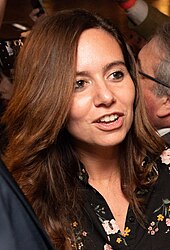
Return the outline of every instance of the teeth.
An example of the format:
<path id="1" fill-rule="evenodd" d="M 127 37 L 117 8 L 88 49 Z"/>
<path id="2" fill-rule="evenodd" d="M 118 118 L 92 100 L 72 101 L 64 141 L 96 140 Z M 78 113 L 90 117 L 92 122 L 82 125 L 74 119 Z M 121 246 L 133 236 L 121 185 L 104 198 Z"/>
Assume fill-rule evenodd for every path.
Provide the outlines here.
<path id="1" fill-rule="evenodd" d="M 117 120 L 119 116 L 117 115 L 113 115 L 109 116 L 105 116 L 100 119 L 100 122 L 109 122 Z"/>

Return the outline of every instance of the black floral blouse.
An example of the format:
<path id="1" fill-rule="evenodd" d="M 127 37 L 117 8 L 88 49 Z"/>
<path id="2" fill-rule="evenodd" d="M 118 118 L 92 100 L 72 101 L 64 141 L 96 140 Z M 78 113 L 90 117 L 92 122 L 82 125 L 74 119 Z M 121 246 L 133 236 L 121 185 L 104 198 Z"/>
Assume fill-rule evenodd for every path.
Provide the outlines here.
<path id="1" fill-rule="evenodd" d="M 146 213 L 148 224 L 145 229 L 138 223 L 132 210 L 129 206 L 125 225 L 124 234 L 121 233 L 115 219 L 102 195 L 88 184 L 88 177 L 86 172 L 83 168 L 80 173 L 79 178 L 82 184 L 84 193 L 86 198 L 83 209 L 84 219 L 82 223 L 82 229 L 81 231 L 78 224 L 75 220 L 72 224 L 76 237 L 77 247 L 80 250 L 157 250 L 170 250 L 170 148 L 167 148 L 161 156 L 157 164 L 158 176 L 158 180 L 151 190 L 147 190 L 142 194 L 146 196 L 147 202 Z"/>

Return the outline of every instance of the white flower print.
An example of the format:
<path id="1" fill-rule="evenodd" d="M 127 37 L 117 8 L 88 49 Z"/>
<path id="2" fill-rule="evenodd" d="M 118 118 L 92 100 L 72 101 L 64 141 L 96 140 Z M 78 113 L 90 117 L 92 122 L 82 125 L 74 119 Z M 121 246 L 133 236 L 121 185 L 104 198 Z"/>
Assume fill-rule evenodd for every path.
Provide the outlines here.
<path id="1" fill-rule="evenodd" d="M 166 218 L 166 224 L 169 228 L 170 226 L 170 218 Z"/>
<path id="2" fill-rule="evenodd" d="M 165 150 L 164 150 L 162 154 L 161 155 L 162 163 L 166 164 L 166 165 L 170 164 L 170 148 L 169 148 Z"/>
<path id="3" fill-rule="evenodd" d="M 102 225 L 104 229 L 107 234 L 108 235 L 117 233 L 119 230 L 119 228 L 115 220 L 113 219 L 109 220 L 111 221 L 107 220 L 103 221 Z"/>
<path id="4" fill-rule="evenodd" d="M 113 250 L 111 246 L 109 244 L 105 244 L 104 246 L 104 250 Z"/>

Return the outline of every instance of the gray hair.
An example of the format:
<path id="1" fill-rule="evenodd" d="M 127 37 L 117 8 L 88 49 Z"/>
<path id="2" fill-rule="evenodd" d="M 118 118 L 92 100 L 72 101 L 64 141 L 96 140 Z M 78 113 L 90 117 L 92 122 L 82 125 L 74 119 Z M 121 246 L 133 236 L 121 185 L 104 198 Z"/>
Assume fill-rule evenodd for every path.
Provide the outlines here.
<path id="1" fill-rule="evenodd" d="M 164 23 L 157 31 L 153 37 L 152 39 L 156 39 L 157 45 L 160 52 L 161 57 L 159 65 L 154 69 L 156 78 L 161 80 L 162 82 L 166 83 L 169 87 L 169 88 L 164 86 L 160 84 L 157 84 L 157 86 L 155 90 L 155 94 L 159 96 L 161 96 L 165 95 L 170 96 L 170 22 L 166 23 Z"/>

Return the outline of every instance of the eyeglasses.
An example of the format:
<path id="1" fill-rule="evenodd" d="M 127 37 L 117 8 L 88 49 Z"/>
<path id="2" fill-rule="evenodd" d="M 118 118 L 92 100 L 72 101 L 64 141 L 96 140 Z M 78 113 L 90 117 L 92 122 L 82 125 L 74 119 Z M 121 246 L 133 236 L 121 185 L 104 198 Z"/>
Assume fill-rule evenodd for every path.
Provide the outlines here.
<path id="1" fill-rule="evenodd" d="M 141 75 L 155 82 L 164 86 L 168 88 L 170 88 L 167 83 L 162 82 L 162 81 L 147 74 L 141 71 L 138 71 L 140 75 Z"/>

